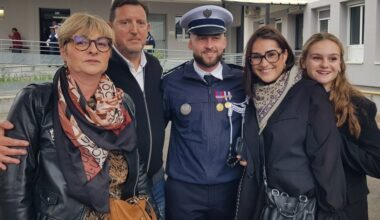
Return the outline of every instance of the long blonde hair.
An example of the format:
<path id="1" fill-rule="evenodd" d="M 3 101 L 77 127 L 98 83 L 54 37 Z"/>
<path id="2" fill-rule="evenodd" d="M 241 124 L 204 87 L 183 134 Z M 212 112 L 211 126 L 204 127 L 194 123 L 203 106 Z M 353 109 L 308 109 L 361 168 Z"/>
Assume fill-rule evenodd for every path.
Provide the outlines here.
<path id="1" fill-rule="evenodd" d="M 361 133 L 361 129 L 359 121 L 356 115 L 357 110 L 352 102 L 352 97 L 363 97 L 363 94 L 358 90 L 354 88 L 350 82 L 348 82 L 346 75 L 346 65 L 344 61 L 344 51 L 343 46 L 339 39 L 332 34 L 325 32 L 317 33 L 311 36 L 304 45 L 299 61 L 300 67 L 306 76 L 306 68 L 304 68 L 305 61 L 307 57 L 310 48 L 313 44 L 324 40 L 328 40 L 333 42 L 339 47 L 340 53 L 340 68 L 341 70 L 333 81 L 330 90 L 330 94 L 329 98 L 333 106 L 335 114 L 337 127 L 341 127 L 347 121 L 350 134 L 354 136 L 358 139 Z"/>

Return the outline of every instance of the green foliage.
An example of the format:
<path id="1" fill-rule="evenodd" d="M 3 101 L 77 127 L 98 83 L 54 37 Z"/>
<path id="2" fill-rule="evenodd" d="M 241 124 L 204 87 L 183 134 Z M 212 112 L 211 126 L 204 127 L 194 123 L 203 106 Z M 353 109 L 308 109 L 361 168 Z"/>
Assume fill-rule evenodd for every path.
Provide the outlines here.
<path id="1" fill-rule="evenodd" d="M 165 57 L 164 53 L 162 53 L 162 51 L 155 50 L 152 54 L 154 56 L 158 59 L 164 59 Z"/>
<path id="2" fill-rule="evenodd" d="M 52 75 L 42 75 L 20 76 L 12 76 L 9 74 L 0 74 L 0 83 L 17 82 L 25 82 L 42 81 L 50 81 L 54 78 L 53 77 Z"/>

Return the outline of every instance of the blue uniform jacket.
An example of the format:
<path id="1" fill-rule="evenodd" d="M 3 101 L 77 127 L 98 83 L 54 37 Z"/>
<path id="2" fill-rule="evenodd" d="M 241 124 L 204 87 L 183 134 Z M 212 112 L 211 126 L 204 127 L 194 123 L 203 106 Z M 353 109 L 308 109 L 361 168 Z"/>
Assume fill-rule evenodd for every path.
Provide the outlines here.
<path id="1" fill-rule="evenodd" d="M 210 87 L 196 72 L 193 67 L 193 61 L 190 61 L 178 68 L 167 74 L 163 77 L 162 84 L 164 103 L 164 113 L 167 120 L 172 122 L 169 150 L 167 160 L 167 175 L 171 178 L 189 183 L 202 184 L 217 184 L 224 183 L 238 179 L 241 175 L 241 169 L 239 165 L 233 168 L 226 165 L 226 162 L 229 150 L 230 130 L 230 125 L 226 107 L 221 112 L 216 109 L 218 103 L 224 104 L 228 100 L 232 102 L 242 102 L 246 99 L 242 84 L 242 69 L 237 66 L 229 65 L 222 63 L 223 67 L 223 80 L 216 79 Z M 233 136 L 234 144 L 237 137 L 240 136 L 241 121 L 242 116 L 235 112 L 232 114 Z M 229 98 L 222 98 L 223 94 L 232 94 Z M 190 105 L 191 111 L 188 113 Z"/>

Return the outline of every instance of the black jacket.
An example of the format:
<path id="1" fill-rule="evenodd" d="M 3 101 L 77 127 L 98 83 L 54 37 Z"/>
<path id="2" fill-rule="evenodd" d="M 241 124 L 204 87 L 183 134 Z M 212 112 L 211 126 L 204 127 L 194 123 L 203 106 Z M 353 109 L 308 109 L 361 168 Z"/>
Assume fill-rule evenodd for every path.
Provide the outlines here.
<path id="1" fill-rule="evenodd" d="M 266 168 L 268 179 L 268 185 L 292 196 L 297 196 L 303 194 L 316 196 L 318 201 L 317 210 L 318 210 L 317 219 L 323 219 L 327 216 L 340 218 L 346 202 L 345 178 L 340 154 L 341 138 L 335 125 L 333 112 L 327 96 L 323 88 L 313 81 L 303 79 L 293 86 L 286 95 L 279 106 L 272 115 L 262 133 L 264 141 Z M 259 149 L 258 121 L 257 123 L 256 112 L 252 100 L 246 110 L 246 119 L 244 129 L 245 145 L 247 152 L 244 156 L 249 162 L 239 192 L 240 196 L 238 208 L 238 219 L 252 219 L 254 215 L 259 216 L 264 201 L 263 194 L 262 162 L 263 148 Z M 262 199 L 257 202 L 257 198 Z"/>
<path id="2" fill-rule="evenodd" d="M 376 106 L 373 102 L 363 97 L 355 97 L 351 100 L 356 108 L 356 115 L 358 118 L 361 128 L 361 133 L 358 140 L 349 133 L 348 124 L 347 122 L 339 129 L 345 142 L 343 151 L 344 166 L 347 184 L 347 190 L 348 206 L 345 210 L 349 219 L 355 220 L 358 219 L 364 220 L 368 218 L 367 197 L 368 191 L 366 175 L 368 175 L 376 178 L 380 178 L 380 132 L 375 119 L 377 111 Z"/>
<path id="3" fill-rule="evenodd" d="M 27 140 L 30 144 L 27 155 L 18 157 L 21 161 L 20 165 L 10 164 L 7 171 L 0 171 L 0 220 L 23 220 L 44 219 L 77 220 L 82 219 L 85 213 L 86 207 L 67 193 L 67 184 L 59 165 L 56 148 L 60 146 L 54 145 L 53 124 L 53 98 L 52 83 L 44 83 L 46 84 L 31 85 L 23 89 L 16 98 L 7 118 L 15 125 L 14 129 L 7 131 L 6 136 L 14 138 Z M 140 164 L 137 149 L 125 155 L 128 162 L 128 176 L 123 193 L 122 198 L 127 198 L 135 194 L 147 194 L 148 184 L 144 166 Z"/>
<path id="4" fill-rule="evenodd" d="M 130 95 L 135 105 L 136 110 L 137 132 L 138 147 L 140 155 L 147 167 L 149 177 L 156 173 L 162 166 L 163 162 L 162 158 L 165 127 L 163 112 L 163 105 L 162 94 L 160 88 L 162 69 L 158 60 L 150 54 L 145 53 L 147 63 L 144 69 L 144 93 L 140 88 L 136 80 L 130 71 L 128 66 L 124 59 L 119 54 L 113 50 L 112 56 L 109 62 L 107 73 L 116 86 L 122 89 L 126 93 Z"/>

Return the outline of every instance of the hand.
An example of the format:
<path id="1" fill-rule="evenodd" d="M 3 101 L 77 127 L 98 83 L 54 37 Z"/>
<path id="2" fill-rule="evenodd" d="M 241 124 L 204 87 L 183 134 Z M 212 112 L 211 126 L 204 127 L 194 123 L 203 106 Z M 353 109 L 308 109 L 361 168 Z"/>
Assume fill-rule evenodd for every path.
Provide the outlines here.
<path id="1" fill-rule="evenodd" d="M 245 165 L 246 167 L 248 163 L 247 162 L 245 159 L 242 159 L 241 155 L 238 155 L 236 156 L 239 161 L 240 165 L 245 167 Z"/>
<path id="2" fill-rule="evenodd" d="M 21 155 L 25 155 L 27 153 L 26 150 L 22 149 L 13 149 L 9 147 L 11 147 L 18 146 L 25 147 L 29 145 L 27 141 L 10 138 L 4 136 L 4 131 L 7 130 L 11 129 L 15 126 L 8 121 L 4 121 L 0 123 L 0 169 L 2 170 L 6 170 L 6 165 L 4 164 L 8 164 L 12 163 L 15 164 L 19 164 L 20 160 L 9 156 Z"/>

